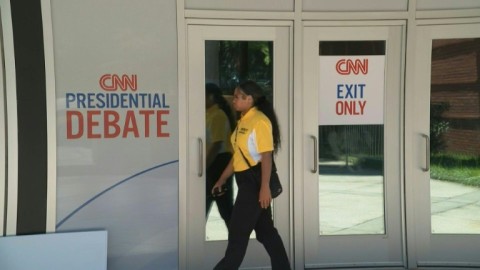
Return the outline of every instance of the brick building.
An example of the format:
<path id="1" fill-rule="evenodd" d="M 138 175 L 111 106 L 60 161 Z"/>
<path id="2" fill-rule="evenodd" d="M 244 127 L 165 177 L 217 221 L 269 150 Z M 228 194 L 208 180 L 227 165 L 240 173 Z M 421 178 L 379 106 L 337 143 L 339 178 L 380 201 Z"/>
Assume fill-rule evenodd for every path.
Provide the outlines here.
<path id="1" fill-rule="evenodd" d="M 479 155 L 480 151 L 480 39 L 450 39 L 434 40 L 432 46 L 431 94 L 431 104 L 448 103 L 449 109 L 444 112 L 442 116 L 449 123 L 449 127 L 447 131 L 443 136 L 445 143 L 445 150 L 448 152 L 473 155 Z"/>

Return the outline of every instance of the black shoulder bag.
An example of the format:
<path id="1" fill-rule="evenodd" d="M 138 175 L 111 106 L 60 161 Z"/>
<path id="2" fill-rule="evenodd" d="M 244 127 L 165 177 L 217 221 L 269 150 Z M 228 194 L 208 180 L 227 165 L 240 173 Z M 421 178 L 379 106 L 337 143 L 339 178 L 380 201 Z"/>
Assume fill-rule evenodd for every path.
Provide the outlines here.
<path id="1" fill-rule="evenodd" d="M 271 197 L 274 198 L 278 197 L 282 192 L 283 190 L 281 183 L 278 176 L 276 166 L 273 159 L 273 153 L 272 155 L 272 169 L 269 184 L 270 185 Z M 250 170 L 254 175 L 255 177 L 255 172 L 256 170 L 250 164 L 243 153 L 243 151 L 238 147 L 239 151 L 240 150 L 241 154 L 248 165 L 250 169 Z M 259 179 L 261 186 L 261 168 L 260 170 L 260 174 L 255 178 Z"/>

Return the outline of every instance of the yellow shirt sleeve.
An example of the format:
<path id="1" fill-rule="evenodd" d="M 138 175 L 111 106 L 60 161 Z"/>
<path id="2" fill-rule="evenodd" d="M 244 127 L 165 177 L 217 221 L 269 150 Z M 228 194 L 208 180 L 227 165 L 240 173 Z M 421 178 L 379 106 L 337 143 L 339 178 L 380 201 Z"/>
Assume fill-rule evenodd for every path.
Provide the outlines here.
<path id="1" fill-rule="evenodd" d="M 255 129 L 257 145 L 257 151 L 258 153 L 262 153 L 266 152 L 273 151 L 274 148 L 273 143 L 272 128 L 271 123 L 267 120 L 262 119 L 262 120 L 257 122 Z"/>

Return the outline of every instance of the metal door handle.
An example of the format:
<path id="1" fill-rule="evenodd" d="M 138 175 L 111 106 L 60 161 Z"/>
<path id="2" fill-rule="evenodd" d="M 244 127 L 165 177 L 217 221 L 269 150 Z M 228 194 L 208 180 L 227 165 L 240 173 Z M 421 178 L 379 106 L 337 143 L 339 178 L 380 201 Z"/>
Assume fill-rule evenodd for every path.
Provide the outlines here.
<path id="1" fill-rule="evenodd" d="M 310 136 L 313 141 L 314 149 L 313 154 L 314 152 L 313 165 L 313 169 L 310 171 L 313 173 L 317 173 L 318 169 L 318 145 L 316 136 L 312 135 L 310 135 Z"/>
<path id="2" fill-rule="evenodd" d="M 426 144 L 425 151 L 425 156 L 426 154 L 425 163 L 425 167 L 424 167 L 421 169 L 425 172 L 428 172 L 430 169 L 430 140 L 429 136 L 425 134 L 421 134 L 422 136 L 425 140 L 425 146 Z"/>
<path id="3" fill-rule="evenodd" d="M 197 169 L 198 173 L 197 172 L 198 177 L 202 177 L 203 175 L 203 140 L 200 138 L 198 138 L 198 171 Z"/>

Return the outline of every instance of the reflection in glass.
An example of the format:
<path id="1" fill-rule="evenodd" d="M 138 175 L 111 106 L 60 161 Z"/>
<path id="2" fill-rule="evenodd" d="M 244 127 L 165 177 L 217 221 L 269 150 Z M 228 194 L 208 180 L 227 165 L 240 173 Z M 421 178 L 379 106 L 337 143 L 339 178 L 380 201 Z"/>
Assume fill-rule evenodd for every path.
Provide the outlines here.
<path id="1" fill-rule="evenodd" d="M 431 227 L 432 233 L 443 234 L 480 234 L 480 71 L 480 38 L 474 39 L 451 39 L 433 40 L 432 47 L 430 118 L 430 161 Z"/>
<path id="2" fill-rule="evenodd" d="M 319 125 L 319 235 L 326 235 L 385 234 L 384 193 L 384 178 L 383 174 L 384 162 L 384 124 L 378 124 L 348 125 L 340 123 L 336 125 Z M 385 55 L 385 41 L 321 41 L 320 46 L 320 56 L 348 56 Z M 319 99 L 319 107 L 323 106 L 321 93 Z"/>
<path id="3" fill-rule="evenodd" d="M 231 107 L 231 100 L 235 87 L 241 82 L 248 79 L 256 81 L 262 87 L 268 99 L 273 102 L 273 42 L 269 41 L 205 41 L 205 79 L 206 83 L 212 83 L 218 86 L 224 98 L 228 101 Z M 222 240 L 227 240 L 228 236 L 228 232 L 225 222 L 220 213 L 219 208 L 217 203 L 208 204 L 210 198 L 207 193 L 206 198 L 207 202 L 206 217 L 206 231 L 205 235 L 207 241 Z M 236 196 L 236 185 L 233 178 L 233 186 L 231 190 L 234 200 Z M 207 142 L 210 135 L 206 127 L 206 132 Z M 251 237 L 255 237 L 253 232 Z"/>
<path id="4" fill-rule="evenodd" d="M 206 217 L 208 217 L 213 203 L 217 206 L 218 211 L 226 226 L 228 226 L 233 208 L 233 177 L 229 177 L 223 186 L 212 194 L 212 190 L 214 186 L 231 160 L 233 152 L 230 141 L 230 136 L 235 124 L 234 114 L 230 105 L 223 95 L 219 87 L 213 83 L 207 83 L 205 87 L 205 103 L 206 114 L 205 125 L 206 173 L 205 177 L 206 187 Z"/>

